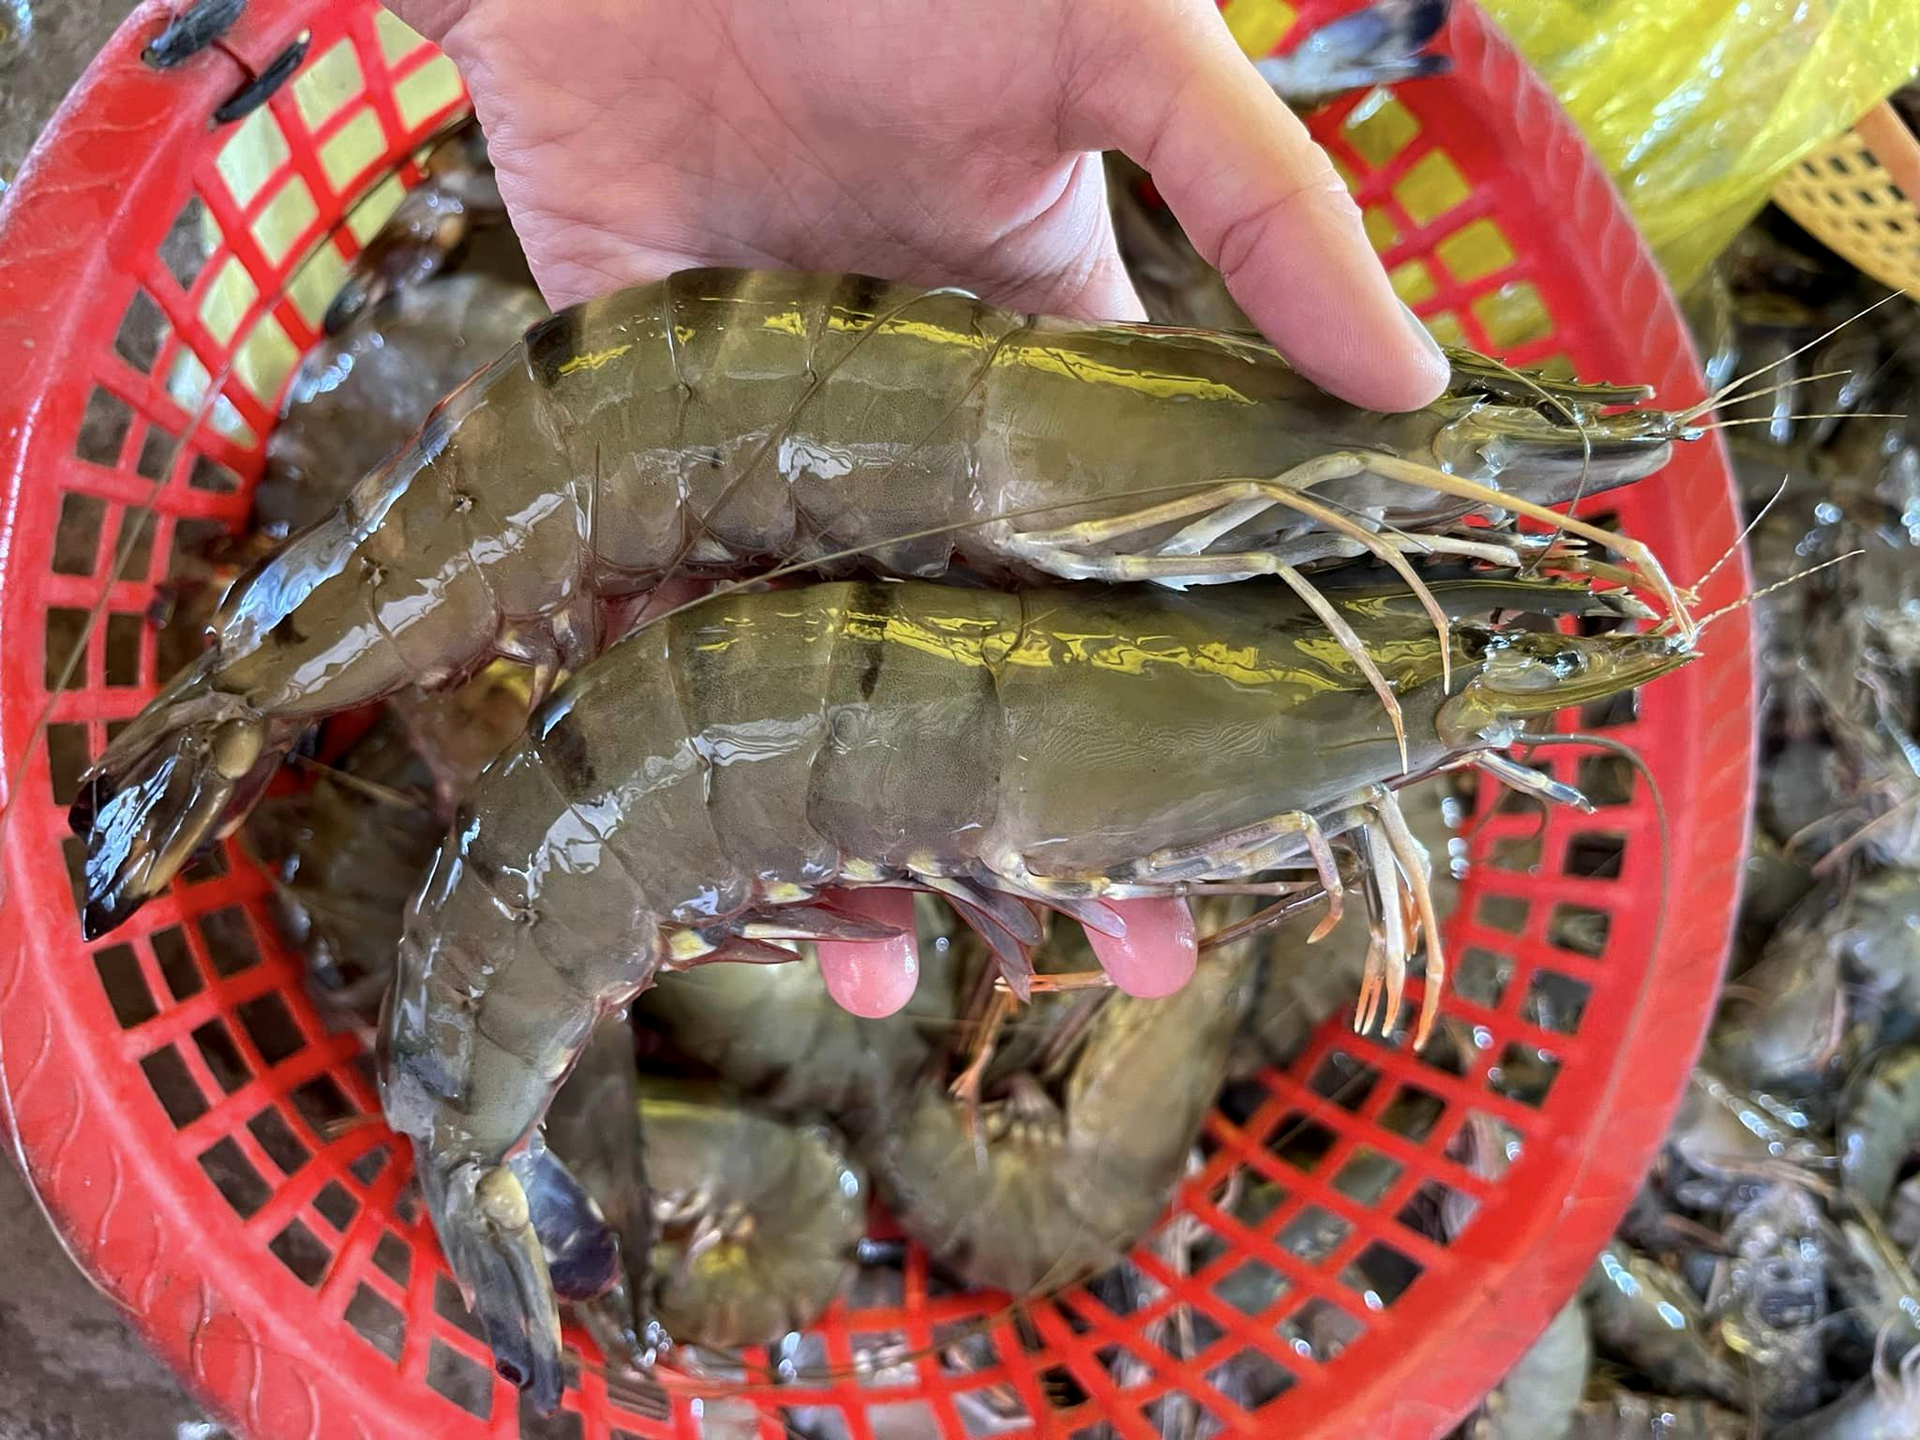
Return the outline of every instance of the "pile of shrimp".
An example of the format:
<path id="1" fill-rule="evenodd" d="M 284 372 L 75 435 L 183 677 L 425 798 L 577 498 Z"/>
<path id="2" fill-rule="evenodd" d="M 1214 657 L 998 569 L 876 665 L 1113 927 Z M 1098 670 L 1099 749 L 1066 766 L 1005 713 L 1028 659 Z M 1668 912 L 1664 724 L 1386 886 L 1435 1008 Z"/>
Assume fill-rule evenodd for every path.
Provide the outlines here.
<path id="1" fill-rule="evenodd" d="M 288 395 L 248 537 L 208 558 L 241 572 L 215 612 L 208 583 L 182 604 L 208 642 L 92 765 L 71 814 L 87 845 L 85 929 L 105 934 L 236 829 L 274 877 L 283 921 L 325 1010 L 375 1048 L 387 1121 L 411 1142 L 425 1204 L 501 1372 L 548 1411 L 560 1401 L 562 1308 L 598 1339 L 611 1371 L 644 1376 L 666 1347 L 712 1356 L 800 1331 L 838 1295 L 884 1293 L 899 1261 L 862 1238 L 871 1195 L 951 1281 L 1027 1295 L 1086 1280 L 1124 1293 L 1152 1283 L 1123 1259 L 1167 1208 L 1210 1108 L 1261 1066 L 1285 1062 L 1334 1010 L 1418 1046 L 1463 1044 L 1440 1017 L 1449 799 L 1464 777 L 1572 805 L 1584 797 L 1506 756 L 1527 725 L 1649 684 L 1692 660 L 1705 622 L 1647 546 L 1551 508 L 1655 473 L 1721 403 L 1759 403 L 1780 387 L 1752 366 L 1693 410 L 1659 411 L 1639 386 L 1547 379 L 1456 349 L 1448 393 L 1410 416 L 1365 414 L 1316 389 L 1259 339 L 1232 329 L 1088 324 L 1001 311 L 964 292 L 849 276 L 693 271 L 547 316 L 507 230 L 472 126 L 435 148 L 427 176 L 356 266 Z M 1125 932 L 1109 900 L 1189 898 L 1205 935 L 1195 978 L 1157 1002 L 1113 993 L 1087 938 Z M 913 929 L 923 958 L 915 1004 L 889 1021 L 858 1021 L 829 1000 L 810 946 L 896 938 Z M 1390 3 L 1327 41 L 1345 77 L 1356 37 L 1391 48 L 1383 74 L 1415 74 L 1439 5 Z M 689 575 L 719 590 L 662 612 L 662 586 Z M 912 891 L 912 913 L 845 898 L 847 890 Z M 1205 1264 L 1204 1240 L 1173 1235 L 1169 1264 Z M 1440 1207 L 1422 1221 L 1443 1239 L 1461 1219 Z M 1186 243 L 1150 216 L 1165 255 Z"/>
<path id="2" fill-rule="evenodd" d="M 1658 1165 L 1580 1294 L 1464 1432 L 1473 1439 L 1804 1440 L 1920 1435 L 1920 819 L 1920 628 L 1920 313 L 1846 267 L 1776 211 L 1745 231 L 1687 303 L 1712 376 L 1770 363 L 1806 382 L 1793 404 L 1773 395 L 1728 411 L 1744 423 L 1729 435 L 1750 520 L 1755 577 L 1763 587 L 1839 555 L 1861 554 L 1761 599 L 1763 693 L 1760 810 L 1729 979 L 1709 1043 Z"/>

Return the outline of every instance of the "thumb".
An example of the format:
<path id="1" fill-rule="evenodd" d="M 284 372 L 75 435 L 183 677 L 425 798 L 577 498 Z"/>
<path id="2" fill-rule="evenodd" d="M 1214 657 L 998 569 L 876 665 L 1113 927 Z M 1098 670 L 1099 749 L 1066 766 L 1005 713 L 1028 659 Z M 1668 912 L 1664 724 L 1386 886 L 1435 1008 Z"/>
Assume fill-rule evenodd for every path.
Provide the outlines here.
<path id="1" fill-rule="evenodd" d="M 1146 169 L 1204 259 L 1221 271 L 1237 303 L 1296 368 L 1325 388 L 1360 406 L 1386 411 L 1416 408 L 1434 399 L 1445 386 L 1449 368 L 1441 351 L 1397 299 L 1364 231 L 1359 210 L 1327 157 L 1244 56 L 1209 0 L 1165 0 L 1137 7 L 1125 34 L 1103 36 L 1066 127 L 1071 145 L 1121 149 Z"/>

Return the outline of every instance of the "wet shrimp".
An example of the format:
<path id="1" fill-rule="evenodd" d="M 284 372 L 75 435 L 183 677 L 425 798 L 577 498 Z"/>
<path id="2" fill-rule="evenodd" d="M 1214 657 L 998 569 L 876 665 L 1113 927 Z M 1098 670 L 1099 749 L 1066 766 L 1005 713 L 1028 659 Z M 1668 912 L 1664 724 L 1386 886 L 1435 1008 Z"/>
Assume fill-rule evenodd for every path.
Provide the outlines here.
<path id="1" fill-rule="evenodd" d="M 1848 1088 L 1837 1127 L 1837 1146 L 1842 1180 L 1856 1204 L 1874 1213 L 1885 1213 L 1904 1162 L 1920 1148 L 1920 1048 L 1909 1046 L 1878 1055 Z"/>
<path id="2" fill-rule="evenodd" d="M 1255 583 L 1196 592 L 1082 586 L 1008 594 L 913 583 L 859 582 L 725 596 L 643 628 L 575 675 L 536 715 L 524 738 L 480 778 L 409 915 L 379 1057 L 386 1116 L 413 1143 L 427 1201 L 452 1266 L 485 1323 L 500 1368 L 550 1406 L 559 1394 L 558 1333 L 540 1250 L 506 1158 L 526 1140 L 595 1023 L 666 970 L 735 957 L 761 960 L 764 939 L 877 939 L 896 932 L 814 902 L 828 885 L 910 885 L 939 891 L 987 939 L 1016 998 L 1031 989 L 1032 900 L 1111 934 L 1125 927 L 1100 899 L 1190 895 L 1278 868 L 1311 872 L 1334 898 L 1344 892 L 1327 840 L 1346 835 L 1368 860 L 1367 901 L 1374 923 L 1360 1018 L 1397 1018 L 1413 935 L 1424 936 L 1428 972 L 1415 1039 L 1423 1043 L 1437 1013 L 1445 964 L 1421 856 L 1387 787 L 1404 774 L 1469 763 L 1540 790 L 1539 777 L 1498 756 L 1521 722 L 1644 684 L 1685 664 L 1692 653 L 1671 636 L 1610 633 L 1584 637 L 1453 624 L 1444 648 L 1422 605 L 1395 583 L 1329 592 L 1410 715 L 1408 762 L 1353 655 L 1331 639 L 1320 615 L 1284 585 Z M 1559 582 L 1488 577 L 1435 580 L 1432 594 L 1452 613 L 1621 614 L 1621 601 Z"/>
<path id="3" fill-rule="evenodd" d="M 1656 1262 L 1616 1240 L 1602 1250 L 1582 1290 L 1597 1347 L 1625 1361 L 1662 1388 L 1685 1394 L 1706 1395 L 1738 1407 L 1745 1404 L 1746 1388 L 1712 1336 L 1710 1324 L 1693 1294 Z"/>
<path id="4" fill-rule="evenodd" d="M 337 335 L 321 341 L 301 362 L 282 402 L 280 420 L 266 444 L 266 468 L 253 494 L 252 531 L 275 542 L 334 511 L 357 481 L 408 442 L 440 399 L 510 346 L 549 312 L 536 291 L 481 274 L 460 274 L 396 290 Z"/>
<path id="5" fill-rule="evenodd" d="M 1242 942 L 1210 958 L 1177 994 L 1157 1000 L 1113 994 L 1054 998 L 1055 1025 L 1037 1031 L 1055 1038 L 1079 1002 L 1100 1005 L 1075 1045 L 1049 1067 L 1036 1062 L 987 1079 L 989 1098 L 976 1109 L 938 1086 L 922 1086 L 890 1122 L 864 1136 L 861 1147 L 891 1215 L 941 1264 L 968 1283 L 1024 1295 L 1081 1281 L 1117 1262 L 1166 1209 L 1221 1080 L 1226 1048 L 1245 1005 L 1251 944 Z M 1059 1071 L 1057 1099 L 1045 1082 L 1051 1071 Z"/>
<path id="6" fill-rule="evenodd" d="M 320 718 L 415 686 L 444 687 L 498 654 L 535 668 L 535 698 L 618 636 L 634 603 L 669 575 L 722 576 L 860 552 L 863 565 L 902 576 L 934 575 L 958 565 L 992 580 L 1088 579 L 1206 586 L 1271 573 L 1318 601 L 1305 569 L 1373 553 L 1430 601 L 1405 556 L 1443 552 L 1514 565 L 1533 541 L 1465 525 L 1473 515 L 1531 516 L 1572 540 L 1613 548 L 1662 600 L 1677 634 L 1693 633 L 1685 602 L 1644 545 L 1542 507 L 1652 474 L 1705 411 L 1611 410 L 1645 391 L 1519 376 L 1486 358 L 1455 350 L 1448 393 L 1412 415 L 1376 415 L 1333 400 L 1250 336 L 1015 315 L 953 289 L 924 290 L 860 277 L 691 270 L 558 313 L 444 401 L 413 442 L 233 587 L 204 654 L 170 681 L 88 770 L 69 820 L 87 842 L 85 932 L 109 932 L 243 815 L 297 737 Z M 1398 702 L 1382 681 L 1374 690 L 1399 726 Z"/>
<path id="7" fill-rule="evenodd" d="M 1463 1440 L 1552 1440 L 1567 1433 L 1579 1404 L 1593 1354 L 1591 1334 L 1585 1310 L 1577 1297 L 1565 1305 L 1465 1425 Z"/>
<path id="8" fill-rule="evenodd" d="M 816 1321 L 851 1271 L 866 1222 L 867 1186 L 863 1171 L 830 1128 L 757 1115 L 745 1101 L 725 1091 L 643 1079 L 640 1109 L 653 1219 L 659 1238 L 649 1264 L 656 1312 L 674 1341 L 722 1348 L 767 1342 Z"/>

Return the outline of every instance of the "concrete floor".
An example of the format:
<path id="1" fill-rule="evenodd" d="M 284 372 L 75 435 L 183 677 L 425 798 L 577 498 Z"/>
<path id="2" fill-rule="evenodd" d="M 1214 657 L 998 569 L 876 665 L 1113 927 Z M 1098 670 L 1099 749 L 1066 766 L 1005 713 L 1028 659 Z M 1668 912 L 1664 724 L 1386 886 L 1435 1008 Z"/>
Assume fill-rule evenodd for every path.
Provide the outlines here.
<path id="1" fill-rule="evenodd" d="M 203 1440 L 225 1433 L 210 1425 L 170 1372 L 148 1354 L 113 1304 L 94 1290 L 63 1252 L 10 1161 L 0 1161 L 0 1303 L 0 1440 Z M 40 131 L 82 69 L 132 7 L 129 0 L 0 0 L 0 184 L 10 181 Z M 17 43 L 20 13 L 32 17 L 23 44 Z"/>

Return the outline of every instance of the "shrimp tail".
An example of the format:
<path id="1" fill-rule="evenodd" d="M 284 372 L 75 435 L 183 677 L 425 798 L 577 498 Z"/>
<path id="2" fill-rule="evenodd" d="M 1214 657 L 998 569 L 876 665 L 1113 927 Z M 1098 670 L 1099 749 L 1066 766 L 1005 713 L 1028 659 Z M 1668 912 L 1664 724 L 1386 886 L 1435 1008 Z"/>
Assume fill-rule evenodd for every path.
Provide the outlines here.
<path id="1" fill-rule="evenodd" d="M 1296 106 L 1315 105 L 1349 90 L 1361 90 L 1450 72 L 1451 57 L 1424 50 L 1446 25 L 1451 0 L 1376 0 L 1372 3 L 1315 29 L 1294 51 L 1257 62 L 1260 73 L 1283 99 Z"/>
<path id="2" fill-rule="evenodd" d="M 271 722 L 236 697 L 213 689 L 213 653 L 209 654 L 179 675 L 153 704 L 110 744 L 83 779 L 69 814 L 70 829 L 87 842 L 83 931 L 89 941 L 111 931 L 167 886 L 174 876 L 236 823 L 259 797 L 299 730 Z"/>

